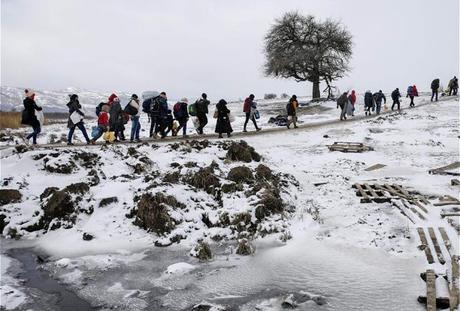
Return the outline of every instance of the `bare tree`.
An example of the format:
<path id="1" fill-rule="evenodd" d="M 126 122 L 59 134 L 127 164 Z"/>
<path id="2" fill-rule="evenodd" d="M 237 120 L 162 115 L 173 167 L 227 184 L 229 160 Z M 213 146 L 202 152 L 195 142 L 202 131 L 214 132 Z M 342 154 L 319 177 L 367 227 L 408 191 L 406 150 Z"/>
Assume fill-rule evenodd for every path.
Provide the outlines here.
<path id="1" fill-rule="evenodd" d="M 329 19 L 323 22 L 316 20 L 312 15 L 304 16 L 296 12 L 288 12 L 281 18 L 276 20 L 265 37 L 265 52 L 266 60 L 264 68 L 265 75 L 281 78 L 293 78 L 298 82 L 308 81 L 313 83 L 313 99 L 320 99 L 320 82 L 325 80 L 328 85 L 333 81 L 343 77 L 349 69 L 349 60 L 352 54 L 352 37 L 348 30 L 338 22 Z"/>

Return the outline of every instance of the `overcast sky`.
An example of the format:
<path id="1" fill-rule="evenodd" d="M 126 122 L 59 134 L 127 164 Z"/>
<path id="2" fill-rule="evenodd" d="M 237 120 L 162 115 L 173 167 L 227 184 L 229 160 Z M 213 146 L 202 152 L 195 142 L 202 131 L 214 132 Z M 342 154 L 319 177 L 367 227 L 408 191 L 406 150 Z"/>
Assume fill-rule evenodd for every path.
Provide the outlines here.
<path id="1" fill-rule="evenodd" d="M 139 92 L 146 90 L 166 90 L 169 98 L 196 97 L 204 91 L 212 98 L 238 99 L 254 92 L 258 98 L 269 92 L 311 95 L 311 83 L 298 83 L 293 80 L 283 80 L 264 77 L 262 71 L 264 61 L 263 50 L 263 38 L 273 21 L 287 11 L 296 10 L 304 14 L 312 14 L 321 19 L 329 18 L 339 19 L 355 37 L 350 76 L 337 82 L 341 90 L 353 88 L 361 92 L 366 89 L 390 91 L 396 87 L 405 88 L 410 84 L 416 84 L 420 90 L 428 90 L 432 79 L 438 77 L 444 85 L 459 70 L 459 0 L 253 0 L 180 0 L 158 1 L 144 0 L 1 0 L 1 67 L 1 85 L 28 87 L 38 89 L 60 89 L 70 86 L 93 90 Z"/>

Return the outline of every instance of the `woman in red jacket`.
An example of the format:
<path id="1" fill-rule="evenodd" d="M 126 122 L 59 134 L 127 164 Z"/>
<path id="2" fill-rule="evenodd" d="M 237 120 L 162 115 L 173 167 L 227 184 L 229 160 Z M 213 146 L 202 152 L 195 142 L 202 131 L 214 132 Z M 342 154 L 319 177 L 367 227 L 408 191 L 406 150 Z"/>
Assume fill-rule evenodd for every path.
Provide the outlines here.
<path id="1" fill-rule="evenodd" d="M 109 129 L 109 121 L 110 117 L 109 113 L 110 107 L 107 105 L 103 105 L 100 113 L 98 117 L 98 120 L 97 133 L 93 133 L 93 137 L 90 141 L 91 144 L 95 144 L 96 140 L 100 138 L 103 134 L 103 133 Z"/>
<path id="2" fill-rule="evenodd" d="M 347 114 L 353 116 L 354 116 L 355 106 L 356 101 L 356 97 L 355 90 L 352 90 L 351 94 L 348 96 L 349 106 L 348 104 Z"/>

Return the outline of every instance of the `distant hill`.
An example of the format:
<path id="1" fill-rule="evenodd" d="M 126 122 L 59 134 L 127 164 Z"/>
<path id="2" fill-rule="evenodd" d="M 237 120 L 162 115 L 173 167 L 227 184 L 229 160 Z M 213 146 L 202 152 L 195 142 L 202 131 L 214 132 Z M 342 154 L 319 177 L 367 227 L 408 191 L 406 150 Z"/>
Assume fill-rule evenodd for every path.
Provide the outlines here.
<path id="1" fill-rule="evenodd" d="M 37 104 L 43 107 L 45 112 L 68 112 L 66 105 L 69 99 L 68 95 L 74 93 L 79 95 L 80 102 L 85 112 L 91 112 L 95 110 L 96 105 L 103 101 L 106 101 L 111 92 L 107 93 L 93 91 L 83 90 L 75 88 L 65 88 L 67 89 L 57 91 L 35 90 Z M 0 111 L 21 111 L 23 107 L 24 92 L 24 88 L 1 86 L 0 90 Z M 117 93 L 123 104 L 127 103 L 131 95 L 127 93 Z"/>

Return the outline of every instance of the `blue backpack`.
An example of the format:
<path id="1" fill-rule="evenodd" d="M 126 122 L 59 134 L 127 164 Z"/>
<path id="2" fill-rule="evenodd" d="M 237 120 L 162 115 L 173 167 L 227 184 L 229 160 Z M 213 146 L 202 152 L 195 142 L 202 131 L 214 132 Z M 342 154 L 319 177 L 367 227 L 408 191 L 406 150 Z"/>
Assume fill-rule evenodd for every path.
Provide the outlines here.
<path id="1" fill-rule="evenodd" d="M 410 95 L 414 94 L 413 93 L 413 86 L 409 86 L 407 90 L 407 93 Z"/>

